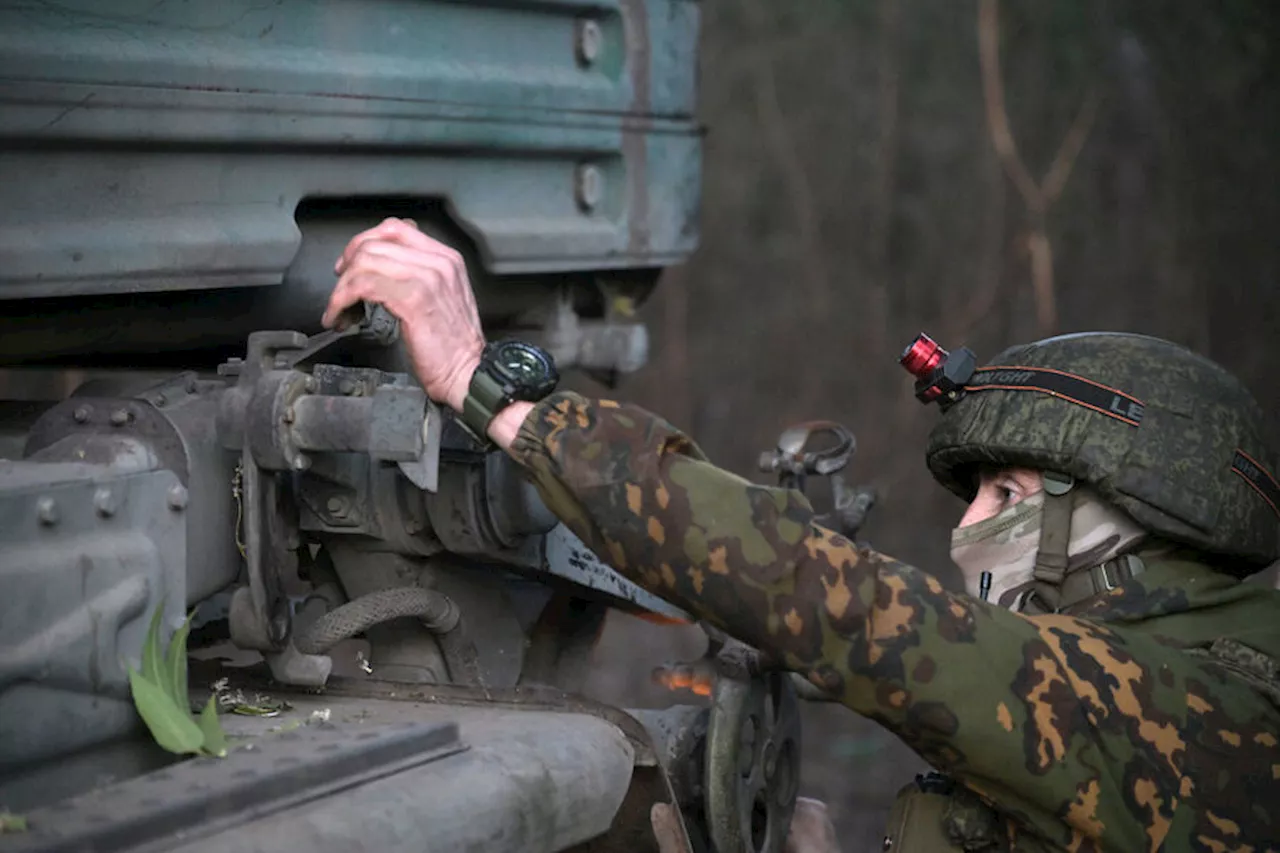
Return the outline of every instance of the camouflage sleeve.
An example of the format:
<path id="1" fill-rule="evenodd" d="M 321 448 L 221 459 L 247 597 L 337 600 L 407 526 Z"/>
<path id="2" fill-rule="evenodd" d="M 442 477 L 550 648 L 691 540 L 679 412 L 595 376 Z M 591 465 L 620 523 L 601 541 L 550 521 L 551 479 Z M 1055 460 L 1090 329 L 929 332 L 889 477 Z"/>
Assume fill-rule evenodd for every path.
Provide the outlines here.
<path id="1" fill-rule="evenodd" d="M 1223 684 L 1206 677 L 1187 657 L 1146 637 L 1061 615 L 1028 618 L 947 591 L 930 575 L 857 545 L 813 522 L 810 504 L 797 492 L 760 486 L 711 465 L 690 440 L 661 419 L 635 407 L 561 392 L 533 409 L 511 452 L 530 469 L 546 502 L 594 552 L 628 578 L 778 659 L 897 734 L 936 768 L 950 773 L 1051 843 L 1075 850 L 1154 850 L 1160 848 L 1174 820 L 1193 813 L 1177 805 L 1194 791 L 1186 764 L 1205 750 L 1275 745 L 1274 729 L 1255 721 L 1267 717 L 1237 697 L 1222 701 Z M 1201 815 L 1198 820 L 1205 849 L 1234 849 L 1231 820 L 1219 823 Z M 1247 783 L 1214 773 L 1224 798 Z"/>

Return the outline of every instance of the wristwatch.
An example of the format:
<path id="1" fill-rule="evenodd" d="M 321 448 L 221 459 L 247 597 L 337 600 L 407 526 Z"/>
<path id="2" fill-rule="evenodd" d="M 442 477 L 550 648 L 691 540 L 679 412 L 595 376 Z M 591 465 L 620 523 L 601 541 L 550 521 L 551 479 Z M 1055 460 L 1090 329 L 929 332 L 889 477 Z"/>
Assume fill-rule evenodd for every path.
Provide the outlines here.
<path id="1" fill-rule="evenodd" d="M 554 361 L 548 352 L 535 345 L 517 340 L 503 340 L 486 345 L 482 353 L 480 361 L 472 377 L 458 422 L 482 445 L 488 444 L 487 432 L 490 424 L 497 414 L 515 401 L 537 402 L 550 395 L 560 380 Z"/>

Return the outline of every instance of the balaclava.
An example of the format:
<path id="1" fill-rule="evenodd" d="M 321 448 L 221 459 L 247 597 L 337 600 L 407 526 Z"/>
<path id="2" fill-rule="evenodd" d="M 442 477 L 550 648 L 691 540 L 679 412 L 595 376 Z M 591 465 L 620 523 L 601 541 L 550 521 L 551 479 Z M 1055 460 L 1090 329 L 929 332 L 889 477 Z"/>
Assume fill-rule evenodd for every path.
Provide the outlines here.
<path id="1" fill-rule="evenodd" d="M 1033 572 L 1039 544 L 1045 493 L 1039 492 L 987 520 L 952 530 L 951 557 L 963 574 L 967 593 L 980 598 L 983 572 L 991 572 L 991 586 L 986 595 L 987 601 L 1020 612 L 1034 584 Z M 1068 572 L 1101 564 L 1131 549 L 1145 538 L 1146 533 L 1123 513 L 1112 507 L 1086 486 L 1078 484 L 1075 506 L 1072 514 Z"/>

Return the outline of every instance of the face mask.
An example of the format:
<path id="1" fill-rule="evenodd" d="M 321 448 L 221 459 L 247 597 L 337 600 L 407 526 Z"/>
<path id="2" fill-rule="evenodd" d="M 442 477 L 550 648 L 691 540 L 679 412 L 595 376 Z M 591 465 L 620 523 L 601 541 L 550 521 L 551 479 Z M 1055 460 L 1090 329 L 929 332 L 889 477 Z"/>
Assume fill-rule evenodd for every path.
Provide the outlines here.
<path id="1" fill-rule="evenodd" d="M 974 597 L 981 597 L 982 574 L 989 571 L 992 575 L 987 600 L 996 603 L 1008 592 L 1021 588 L 1029 589 L 1033 578 L 1035 558 L 1039 543 L 1044 495 L 1038 492 L 991 518 L 952 531 L 951 557 L 963 574 L 966 591 Z"/>
<path id="2" fill-rule="evenodd" d="M 1039 543 L 1045 493 L 1039 492 L 983 522 L 952 530 L 951 557 L 964 575 L 966 592 L 981 598 L 982 574 L 990 571 L 992 581 L 985 600 L 1019 612 L 1033 587 L 1035 559 Z M 1077 486 L 1068 553 L 1068 572 L 1101 564 L 1130 549 L 1145 537 L 1145 532 L 1124 514 L 1107 503 L 1085 486 Z"/>

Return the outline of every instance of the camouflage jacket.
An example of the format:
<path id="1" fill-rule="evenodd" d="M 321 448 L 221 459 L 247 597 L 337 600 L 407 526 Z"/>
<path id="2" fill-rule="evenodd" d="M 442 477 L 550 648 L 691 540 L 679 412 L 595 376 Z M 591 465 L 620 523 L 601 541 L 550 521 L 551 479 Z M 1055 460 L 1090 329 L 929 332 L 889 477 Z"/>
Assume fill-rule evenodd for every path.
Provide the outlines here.
<path id="1" fill-rule="evenodd" d="M 1078 615 L 1023 616 L 944 589 L 934 577 L 815 525 L 810 504 L 797 492 L 757 485 L 709 464 L 693 442 L 660 418 L 633 406 L 560 392 L 539 404 L 525 421 L 511 452 L 530 470 L 545 501 L 592 550 L 625 576 L 801 672 L 855 711 L 887 726 L 936 768 L 954 776 L 1001 815 L 1014 850 L 1209 851 L 1280 849 L 1280 712 L 1263 691 L 1184 650 L 1228 635 L 1280 658 L 1280 594 L 1186 563 L 1157 564 Z"/>

